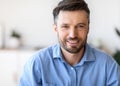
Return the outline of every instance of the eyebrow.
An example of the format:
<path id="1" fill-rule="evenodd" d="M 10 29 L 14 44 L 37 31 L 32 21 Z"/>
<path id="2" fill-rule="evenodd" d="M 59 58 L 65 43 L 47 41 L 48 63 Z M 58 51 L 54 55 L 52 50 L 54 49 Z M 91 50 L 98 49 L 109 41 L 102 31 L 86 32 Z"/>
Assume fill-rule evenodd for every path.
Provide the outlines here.
<path id="1" fill-rule="evenodd" d="M 86 25 L 86 23 L 78 23 L 77 25 L 83 24 L 81 25 Z"/>
<path id="2" fill-rule="evenodd" d="M 79 23 L 76 25 L 87 25 L 84 23 Z M 70 25 L 67 23 L 63 23 L 60 25 Z"/>

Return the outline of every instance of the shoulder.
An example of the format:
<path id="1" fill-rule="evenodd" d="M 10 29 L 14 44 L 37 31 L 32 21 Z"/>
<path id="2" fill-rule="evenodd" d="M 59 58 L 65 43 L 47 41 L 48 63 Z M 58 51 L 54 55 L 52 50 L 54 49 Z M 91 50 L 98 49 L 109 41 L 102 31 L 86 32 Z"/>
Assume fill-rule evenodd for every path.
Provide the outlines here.
<path id="1" fill-rule="evenodd" d="M 88 47 L 88 53 L 89 51 L 88 57 L 91 56 L 93 56 L 90 58 L 94 58 L 94 62 L 92 63 L 97 70 L 102 71 L 106 71 L 106 73 L 109 73 L 113 71 L 118 73 L 118 70 L 120 73 L 120 67 L 113 57 L 110 55 L 99 49 L 89 46 L 88 45 L 89 49 Z"/>
<path id="2" fill-rule="evenodd" d="M 33 57 L 35 57 L 44 58 L 44 59 L 50 56 L 52 57 L 55 50 L 58 50 L 58 46 L 60 45 L 56 44 L 55 45 L 49 46 L 45 48 L 41 49 L 34 54 Z"/>
<path id="3" fill-rule="evenodd" d="M 58 45 L 56 44 L 55 45 L 49 46 L 45 48 L 39 50 L 32 55 L 28 60 L 29 63 L 40 63 L 44 61 L 45 62 L 47 60 L 52 59 L 54 52 L 57 46 L 58 48 Z"/>
<path id="4" fill-rule="evenodd" d="M 97 61 L 102 63 L 106 63 L 111 64 L 112 63 L 116 64 L 116 62 L 114 58 L 113 59 L 112 55 L 110 55 L 107 53 L 97 48 L 93 47 L 92 47 L 88 45 L 89 49 L 90 52 L 91 50 L 91 52 L 95 58 L 96 60 Z"/>

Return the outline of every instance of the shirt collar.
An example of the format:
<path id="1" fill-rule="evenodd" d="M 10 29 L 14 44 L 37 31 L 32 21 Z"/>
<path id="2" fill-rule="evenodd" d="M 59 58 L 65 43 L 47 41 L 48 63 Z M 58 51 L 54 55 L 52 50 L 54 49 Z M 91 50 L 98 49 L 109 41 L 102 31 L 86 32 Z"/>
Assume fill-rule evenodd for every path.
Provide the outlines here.
<path id="1" fill-rule="evenodd" d="M 81 60 L 77 65 L 82 65 L 86 62 L 91 62 L 95 61 L 96 57 L 94 56 L 93 49 L 87 44 L 86 43 L 85 50 L 84 54 Z"/>
<path id="2" fill-rule="evenodd" d="M 53 48 L 53 58 L 62 58 L 61 49 L 60 48 L 60 44 L 56 44 Z"/>
<path id="3" fill-rule="evenodd" d="M 81 60 L 77 65 L 81 65 L 85 63 L 83 62 L 90 62 L 95 61 L 95 57 L 91 47 L 87 44 L 86 43 L 85 50 L 84 54 Z M 53 58 L 61 58 L 62 59 L 61 49 L 60 48 L 60 44 L 56 44 L 53 48 Z"/>

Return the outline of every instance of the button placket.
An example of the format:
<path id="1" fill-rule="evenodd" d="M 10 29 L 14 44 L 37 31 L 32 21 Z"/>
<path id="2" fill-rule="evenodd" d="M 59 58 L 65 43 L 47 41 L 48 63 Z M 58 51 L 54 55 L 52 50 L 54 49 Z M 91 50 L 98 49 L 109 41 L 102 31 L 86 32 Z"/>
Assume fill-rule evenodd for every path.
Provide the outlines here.
<path id="1" fill-rule="evenodd" d="M 76 78 L 77 74 L 76 76 L 76 71 L 74 67 L 71 67 L 70 70 L 71 84 L 71 86 L 76 86 L 77 84 L 76 82 L 77 78 L 76 80 L 77 76 Z"/>

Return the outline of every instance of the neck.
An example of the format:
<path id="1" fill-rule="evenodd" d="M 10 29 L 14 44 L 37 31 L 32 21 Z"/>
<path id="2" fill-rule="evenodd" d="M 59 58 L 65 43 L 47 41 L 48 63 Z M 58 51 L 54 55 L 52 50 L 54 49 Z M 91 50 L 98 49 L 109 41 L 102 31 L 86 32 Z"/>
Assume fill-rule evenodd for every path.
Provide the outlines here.
<path id="1" fill-rule="evenodd" d="M 63 56 L 66 62 L 72 66 L 74 66 L 76 64 L 80 62 L 83 56 L 85 48 L 84 47 L 79 51 L 81 52 L 75 53 L 70 53 L 64 49 L 62 48 L 61 48 Z"/>

